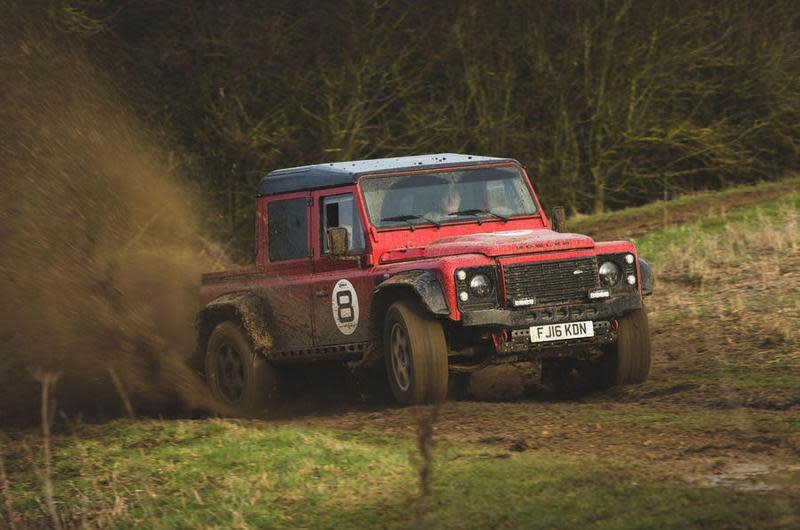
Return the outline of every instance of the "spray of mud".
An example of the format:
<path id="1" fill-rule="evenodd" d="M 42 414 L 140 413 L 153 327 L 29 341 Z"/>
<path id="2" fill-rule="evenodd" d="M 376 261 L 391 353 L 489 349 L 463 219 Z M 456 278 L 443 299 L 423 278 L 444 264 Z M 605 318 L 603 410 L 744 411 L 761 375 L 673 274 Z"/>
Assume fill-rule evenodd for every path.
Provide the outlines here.
<path id="1" fill-rule="evenodd" d="M 209 406 L 206 389 L 186 361 L 194 351 L 194 320 L 201 272 L 224 266 L 224 259 L 204 237 L 199 220 L 205 209 L 196 192 L 180 180 L 177 159 L 159 145 L 159 136 L 147 130 L 129 114 L 101 74 L 77 51 L 66 51 L 34 39 L 6 40 L 0 58 L 0 177 L 2 184 L 0 207 L 0 421 L 37 420 L 39 386 L 31 374 L 38 370 L 61 373 L 56 395 L 60 408 L 115 414 L 123 410 L 123 393 L 138 410 L 178 401 L 192 408 Z"/>

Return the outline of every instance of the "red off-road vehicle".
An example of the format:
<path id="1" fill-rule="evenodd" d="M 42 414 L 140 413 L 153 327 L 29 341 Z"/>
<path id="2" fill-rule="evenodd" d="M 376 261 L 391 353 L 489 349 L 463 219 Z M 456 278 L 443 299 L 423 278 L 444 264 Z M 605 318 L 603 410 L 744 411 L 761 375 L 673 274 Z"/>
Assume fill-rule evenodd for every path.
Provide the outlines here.
<path id="1" fill-rule="evenodd" d="M 579 359 L 589 364 L 604 386 L 641 382 L 648 377 L 651 347 L 642 296 L 652 293 L 652 274 L 629 241 L 597 242 L 586 236 L 555 231 L 542 210 L 524 168 L 513 159 L 453 154 L 439 154 L 313 165 L 273 171 L 262 180 L 257 191 L 256 263 L 245 269 L 203 275 L 202 298 L 206 305 L 198 317 L 200 358 L 212 392 L 222 402 L 249 414 L 263 409 L 280 384 L 276 375 L 279 364 L 321 360 L 364 361 L 382 359 L 394 397 L 402 404 L 430 403 L 446 399 L 449 374 L 468 373 L 490 364 L 523 361 L 556 363 Z"/>

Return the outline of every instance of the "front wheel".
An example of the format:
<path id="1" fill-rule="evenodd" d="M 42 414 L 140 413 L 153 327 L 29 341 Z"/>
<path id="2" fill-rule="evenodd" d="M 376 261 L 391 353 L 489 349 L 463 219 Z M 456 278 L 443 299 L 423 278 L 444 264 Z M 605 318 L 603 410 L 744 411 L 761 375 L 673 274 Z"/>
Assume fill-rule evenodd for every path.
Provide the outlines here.
<path id="1" fill-rule="evenodd" d="M 392 304 L 386 314 L 383 338 L 385 364 L 392 392 L 398 402 L 405 405 L 441 402 L 445 400 L 448 388 L 448 349 L 441 323 L 427 314 L 422 306 L 416 301 L 406 300 Z"/>
<path id="2" fill-rule="evenodd" d="M 601 365 L 602 386 L 607 387 L 639 383 L 644 382 L 648 378 L 651 362 L 651 349 L 649 328 L 647 315 L 644 307 L 629 314 L 619 320 L 617 342 L 607 347 Z"/>
<path id="3" fill-rule="evenodd" d="M 215 327 L 208 340 L 205 359 L 205 374 L 213 397 L 220 407 L 222 413 L 246 416 L 261 416 L 277 395 L 277 379 L 274 369 L 265 359 L 256 355 L 244 330 L 236 323 L 227 321 L 219 324 Z"/>

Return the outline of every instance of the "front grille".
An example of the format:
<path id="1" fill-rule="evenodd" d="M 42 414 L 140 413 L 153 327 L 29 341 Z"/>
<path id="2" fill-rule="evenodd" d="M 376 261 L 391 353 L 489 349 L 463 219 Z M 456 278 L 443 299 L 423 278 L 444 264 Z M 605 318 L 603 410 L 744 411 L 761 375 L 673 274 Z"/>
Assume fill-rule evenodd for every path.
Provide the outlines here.
<path id="1" fill-rule="evenodd" d="M 507 301 L 510 308 L 514 308 L 513 300 L 533 299 L 535 305 L 585 300 L 588 290 L 598 286 L 598 265 L 595 257 L 587 257 L 568 260 L 552 261 L 506 266 L 504 271 Z M 579 270 L 583 272 L 575 274 Z"/>

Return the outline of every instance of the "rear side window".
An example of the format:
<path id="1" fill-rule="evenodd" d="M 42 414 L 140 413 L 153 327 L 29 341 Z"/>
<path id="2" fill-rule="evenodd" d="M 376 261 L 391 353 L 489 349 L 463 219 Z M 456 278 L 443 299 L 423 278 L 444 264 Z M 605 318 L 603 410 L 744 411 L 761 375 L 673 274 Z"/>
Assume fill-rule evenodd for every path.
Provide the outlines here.
<path id="1" fill-rule="evenodd" d="M 308 203 L 305 197 L 297 198 L 272 202 L 268 204 L 267 220 L 268 228 L 268 249 L 270 261 L 280 261 L 309 257 L 308 238 Z"/>

